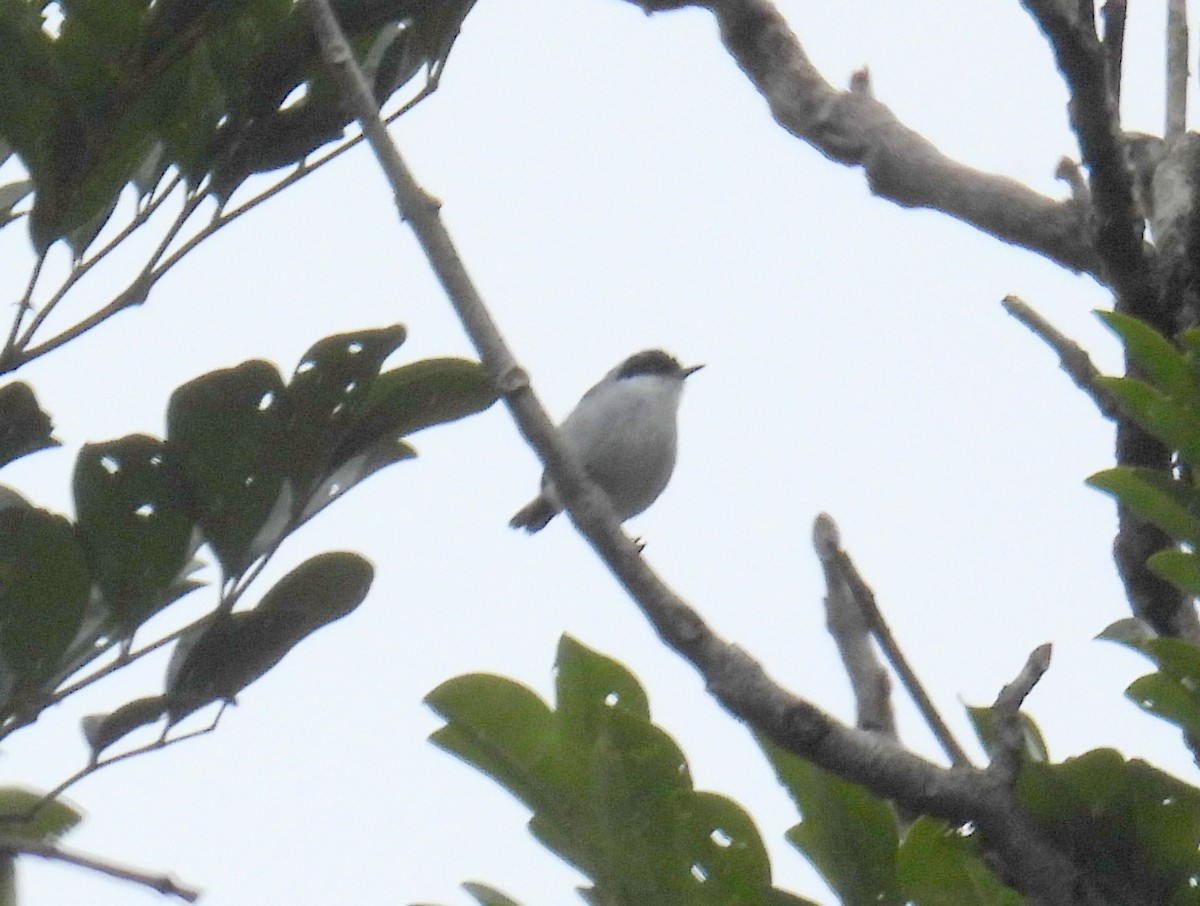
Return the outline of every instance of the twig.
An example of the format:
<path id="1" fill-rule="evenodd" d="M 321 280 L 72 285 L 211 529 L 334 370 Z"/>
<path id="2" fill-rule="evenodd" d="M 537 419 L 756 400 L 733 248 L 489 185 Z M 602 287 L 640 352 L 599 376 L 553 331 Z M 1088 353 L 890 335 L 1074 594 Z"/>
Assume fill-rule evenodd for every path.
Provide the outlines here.
<path id="1" fill-rule="evenodd" d="M 827 557 L 831 568 L 835 570 L 870 627 L 885 655 L 895 670 L 939 743 L 955 766 L 969 766 L 970 761 L 939 713 L 905 657 L 880 611 L 872 591 L 862 578 L 848 555 L 837 544 L 838 531 L 831 517 L 821 513 L 814 526 L 814 535 L 824 535 L 828 540 L 822 558 L 823 566 Z"/>
<path id="2" fill-rule="evenodd" d="M 882 733 L 895 741 L 898 737 L 891 701 L 891 683 L 871 641 L 871 628 L 867 616 L 859 604 L 842 572 L 838 555 L 840 546 L 838 529 L 831 517 L 821 513 L 814 522 L 813 536 L 814 546 L 825 574 L 827 593 L 825 600 L 827 626 L 838 647 L 855 695 L 857 715 L 856 725 L 861 729 Z"/>
<path id="3" fill-rule="evenodd" d="M 101 262 L 127 239 L 131 235 L 144 225 L 166 200 L 175 186 L 181 181 L 182 177 L 177 175 L 170 182 L 162 194 L 143 209 L 138 211 L 130 222 L 104 246 L 86 260 L 75 265 L 66 279 L 56 292 L 42 305 L 38 316 L 25 332 L 17 346 L 22 349 L 31 342 L 33 334 L 65 296 L 91 269 Z"/>
<path id="4" fill-rule="evenodd" d="M 1084 393 L 1090 397 L 1103 415 L 1114 422 L 1119 421 L 1121 414 L 1115 401 L 1108 392 L 1101 387 L 1097 379 L 1102 376 L 1085 351 L 1077 344 L 1061 333 L 1026 303 L 1015 295 L 1008 295 L 1001 303 L 1007 312 L 1045 342 L 1058 355 L 1060 367 Z"/>
<path id="5" fill-rule="evenodd" d="M 992 741 L 992 758 L 988 769 L 1010 786 L 1015 780 L 1025 742 L 1025 734 L 1020 715 L 1020 709 L 1024 701 L 1050 666 L 1052 646 L 1048 643 L 1040 646 L 1031 653 L 1018 676 L 1000 691 L 992 709 L 994 737 Z"/>
<path id="6" fill-rule="evenodd" d="M 139 884 L 154 890 L 161 894 L 175 896 L 189 903 L 196 902 L 200 896 L 200 891 L 184 885 L 167 875 L 154 875 L 100 859 L 96 857 L 65 848 L 56 843 L 0 837 L 0 853 L 12 855 L 30 855 L 54 861 L 59 861 L 75 865 L 119 879 Z"/>
<path id="7" fill-rule="evenodd" d="M 30 278 L 23 294 L 16 304 L 16 311 L 9 335 L 3 348 L 0 352 L 0 362 L 10 355 L 15 347 L 21 324 L 26 314 L 32 308 L 31 299 L 47 256 L 43 251 L 38 257 L 31 272 Z"/>
<path id="8" fill-rule="evenodd" d="M 1104 24 L 1103 37 L 1103 45 L 1108 87 L 1119 117 L 1122 78 L 1123 52 L 1127 6 L 1126 0 L 1107 0 L 1100 11 Z"/>
<path id="9" fill-rule="evenodd" d="M 1189 44 L 1186 0 L 1169 0 L 1167 15 L 1166 54 L 1166 119 L 1164 136 L 1169 141 L 1184 134 L 1186 127 L 1186 120 Z"/>
<path id="10" fill-rule="evenodd" d="M 0 828 L 5 823 L 28 823 L 44 808 L 56 800 L 70 788 L 79 782 L 104 768 L 135 757 L 163 749 L 196 737 L 205 735 L 215 730 L 229 702 L 223 700 L 211 724 L 204 727 L 171 738 L 166 735 L 171 728 L 169 724 L 161 737 L 151 742 L 103 759 L 93 759 L 83 768 L 66 778 L 50 791 L 46 793 L 29 809 L 19 814 L 0 814 Z"/>
<path id="11" fill-rule="evenodd" d="M 0 355 L 0 373 L 10 372 L 44 355 L 84 334 L 125 309 L 141 301 L 153 285 L 201 243 L 220 229 L 364 141 L 365 135 L 357 135 L 310 163 L 304 162 L 273 186 L 231 211 L 218 213 L 207 225 L 190 238 L 152 270 L 145 271 L 112 301 L 86 318 L 36 347 L 25 349 L 18 354 Z M 393 122 L 412 105 L 406 105 L 386 118 L 388 123 Z M 112 242 L 115 243 L 134 231 L 127 226 Z M 169 193 L 165 192 L 151 204 L 156 206 L 167 198 Z M 32 331 L 27 331 L 23 343 L 32 341 Z M 60 290 L 64 295 L 69 286 Z M 95 262 L 89 259 L 89 265 Z"/>

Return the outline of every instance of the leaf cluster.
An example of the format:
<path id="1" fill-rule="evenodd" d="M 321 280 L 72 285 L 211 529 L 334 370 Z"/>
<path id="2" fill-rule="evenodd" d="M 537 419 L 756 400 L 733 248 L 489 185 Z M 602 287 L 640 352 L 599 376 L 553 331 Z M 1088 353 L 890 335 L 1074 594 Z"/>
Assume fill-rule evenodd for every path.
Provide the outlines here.
<path id="1" fill-rule="evenodd" d="M 39 253 L 65 237 L 78 258 L 108 220 L 124 187 L 133 184 L 144 200 L 173 168 L 193 191 L 211 194 L 223 204 L 250 175 L 297 163 L 318 148 L 341 137 L 351 119 L 323 65 L 303 3 L 278 0 L 71 0 L 52 5 L 40 0 L 10 0 L 0 6 L 0 160 L 15 152 L 30 178 L 0 187 L 0 225 L 17 215 L 14 207 L 32 192 L 30 234 Z M 424 68 L 429 69 L 431 91 L 473 0 L 335 0 L 333 6 L 355 49 L 369 65 L 377 101 L 382 104 Z"/>
<path id="2" fill-rule="evenodd" d="M 275 584 L 253 608 L 233 610 L 251 582 L 286 537 L 345 492 L 379 470 L 416 455 L 404 438 L 424 428 L 486 409 L 497 396 L 478 364 L 460 359 L 429 359 L 380 372 L 384 361 L 405 339 L 404 327 L 394 326 L 327 337 L 311 347 L 286 383 L 273 364 L 258 360 L 203 375 L 178 388 L 170 398 L 165 439 L 140 434 L 84 446 L 76 459 L 73 484 L 75 520 L 33 506 L 8 488 L 0 496 L 0 737 L 32 722 L 40 710 L 128 661 L 135 632 L 196 587 L 197 553 L 204 547 L 215 557 L 221 573 L 218 607 L 178 637 L 163 692 L 84 721 L 93 757 L 127 733 L 168 715 L 167 728 L 212 701 L 232 701 L 237 692 L 271 668 L 298 641 L 359 605 L 372 581 L 372 566 L 355 553 L 327 553 L 308 560 Z M 50 421 L 25 385 L 12 384 L 0 391 L 0 464 L 53 444 Z M 63 684 L 117 645 L 118 658 L 68 687 Z"/>

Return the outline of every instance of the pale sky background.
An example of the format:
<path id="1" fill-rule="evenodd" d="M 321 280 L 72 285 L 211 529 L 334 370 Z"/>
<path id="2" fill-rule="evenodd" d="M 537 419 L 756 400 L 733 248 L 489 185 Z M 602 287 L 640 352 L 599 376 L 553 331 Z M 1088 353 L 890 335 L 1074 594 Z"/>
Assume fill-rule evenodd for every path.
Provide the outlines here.
<path id="1" fill-rule="evenodd" d="M 657 345 L 709 367 L 690 381 L 681 413 L 681 457 L 672 487 L 630 530 L 647 540 L 649 560 L 721 633 L 757 656 L 780 682 L 846 720 L 853 720 L 849 690 L 823 622 L 821 574 L 809 542 L 812 517 L 828 510 L 904 647 L 955 731 L 977 751 L 959 702 L 988 703 L 1040 642 L 1054 642 L 1054 665 L 1027 703 L 1057 758 L 1108 745 L 1198 780 L 1176 732 L 1128 704 L 1121 691 L 1149 665 L 1093 636 L 1128 611 L 1109 556 L 1114 507 L 1082 480 L 1111 462 L 1111 431 L 1040 342 L 1002 312 L 1000 299 L 1016 292 L 1115 370 L 1118 348 L 1089 312 L 1110 303 L 1098 285 L 935 213 L 907 211 L 870 196 L 861 173 L 838 166 L 781 130 L 719 42 L 712 16 L 699 9 L 648 18 L 619 0 L 479 0 L 452 54 L 440 90 L 392 129 L 420 181 L 445 203 L 443 214 L 481 291 L 552 413 L 561 418 L 597 377 L 630 352 Z M 529 905 L 573 903 L 578 876 L 539 846 L 525 828 L 527 813 L 496 784 L 426 742 L 439 723 L 420 700 L 444 679 L 473 670 L 504 673 L 550 696 L 555 643 L 563 631 L 631 666 L 647 687 L 654 717 L 686 751 L 697 786 L 732 796 L 751 811 L 769 845 L 777 884 L 827 903 L 833 899 L 782 835 L 797 816 L 744 729 L 710 701 L 696 672 L 666 650 L 564 519 L 532 538 L 508 530 L 506 520 L 535 490 L 540 469 L 501 408 L 416 438 L 422 457 L 372 478 L 291 540 L 273 563 L 272 578 L 324 549 L 357 549 L 377 565 L 376 585 L 360 610 L 309 639 L 244 694 L 213 735 L 107 769 L 70 791 L 87 818 L 63 843 L 203 887 L 208 906 L 349 903 L 472 903 L 458 883 L 479 879 Z M 78 445 L 141 431 L 161 435 L 170 390 L 204 371 L 264 356 L 288 373 L 312 341 L 331 333 L 404 321 L 411 338 L 391 362 L 472 352 L 363 147 L 222 232 L 161 283 L 147 303 L 17 375 L 33 383 L 65 446 L 6 468 L 3 479 L 43 506 L 70 513 L 70 473 Z M 1063 197 L 1052 175 L 1060 155 L 1078 155 L 1066 125 L 1064 89 L 1042 38 L 1018 2 L 783 2 L 781 6 L 816 63 L 837 86 L 868 64 L 877 96 L 952 157 Z M 78 718 L 158 690 L 166 658 L 153 658 L 132 676 L 113 678 L 14 737 L 0 754 L 3 782 L 48 788 L 86 760 Z M 1125 126 L 1161 133 L 1161 18 L 1155 4 L 1134 4 L 1127 45 Z M 19 867 L 23 906 L 89 902 L 128 906 L 165 902 L 143 888 L 25 859 Z M 18 296 L 29 248 L 22 229 L 0 232 L 2 298 Z M 898 692 L 904 740 L 935 758 L 935 745 Z M 91 305 L 110 297 L 117 275 L 90 283 Z M 197 592 L 182 617 L 212 603 Z"/>

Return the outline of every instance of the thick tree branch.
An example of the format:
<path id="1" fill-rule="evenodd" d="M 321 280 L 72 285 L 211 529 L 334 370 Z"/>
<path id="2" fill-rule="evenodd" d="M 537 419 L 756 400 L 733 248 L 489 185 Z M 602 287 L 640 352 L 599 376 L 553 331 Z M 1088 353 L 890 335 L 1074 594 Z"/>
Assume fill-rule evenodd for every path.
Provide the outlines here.
<path id="1" fill-rule="evenodd" d="M 1034 251 L 1075 272 L 1097 273 L 1100 267 L 1086 232 L 1086 210 L 1070 200 L 1058 201 L 1039 194 L 1013 179 L 976 170 L 946 157 L 933 144 L 898 120 L 894 114 L 866 91 L 837 91 L 816 69 L 785 20 L 768 0 L 708 0 L 706 4 L 716 16 L 726 48 L 767 102 L 774 117 L 782 127 L 838 163 L 863 167 L 872 192 L 904 206 L 930 208 L 944 212 L 1004 241 Z M 661 6 L 648 0 L 629 0 L 646 9 Z"/>
<path id="2" fill-rule="evenodd" d="M 1117 307 L 1136 317 L 1159 323 L 1159 306 L 1151 262 L 1142 239 L 1144 221 L 1134 202 L 1133 176 L 1118 119 L 1116 100 L 1110 89 L 1107 57 L 1095 31 L 1095 21 L 1084 20 L 1078 7 L 1055 0 L 1021 0 L 1047 37 L 1070 94 L 1069 114 L 1089 176 L 1093 209 L 1096 250 L 1102 261 L 1102 278 L 1117 293 Z"/>
<path id="3" fill-rule="evenodd" d="M 1167 90 L 1166 117 L 1164 136 L 1170 141 L 1183 134 L 1186 128 L 1186 118 L 1188 71 L 1188 32 L 1186 0 L 1168 0 L 1168 12 L 1166 41 L 1167 53 L 1166 78 Z"/>
<path id="4" fill-rule="evenodd" d="M 1173 335 L 1178 327 L 1179 301 L 1160 293 L 1154 262 L 1142 240 L 1145 214 L 1135 202 L 1134 179 L 1126 142 L 1117 120 L 1117 107 L 1106 76 L 1106 57 L 1095 33 L 1095 22 L 1075 8 L 1055 0 L 1021 0 L 1047 36 L 1070 93 L 1070 116 L 1088 172 L 1095 226 L 1095 248 L 1103 263 L 1103 278 L 1115 293 L 1115 309 L 1142 319 L 1166 335 Z M 1118 505 L 1118 532 L 1114 544 L 1114 557 L 1134 613 L 1151 623 L 1159 633 L 1200 640 L 1200 623 L 1190 599 L 1147 569 L 1145 559 L 1173 543 L 1167 535 L 1123 505 Z M 1170 468 L 1170 451 L 1129 420 L 1121 419 L 1117 426 L 1116 458 L 1119 465 L 1161 469 Z M 1137 377 L 1137 369 L 1127 360 L 1127 373 Z"/>
<path id="5" fill-rule="evenodd" d="M 596 489 L 562 447 L 556 431 L 482 303 L 438 215 L 438 204 L 417 185 L 378 117 L 371 95 L 326 0 L 305 0 L 326 59 L 390 182 L 401 217 L 409 223 L 485 364 L 498 383 L 518 427 L 543 460 L 577 527 L 647 616 L 665 643 L 689 660 L 705 677 L 712 694 L 732 713 L 785 748 L 915 810 L 958 822 L 974 822 L 983 832 L 990 850 L 1032 902 L 1065 906 L 1097 902 L 1079 868 L 1039 835 L 1003 787 L 981 771 L 963 767 L 944 769 L 901 748 L 880 735 L 847 727 L 771 681 L 761 666 L 739 648 L 717 637 L 691 608 L 658 577 L 619 526 L 604 495 Z"/>

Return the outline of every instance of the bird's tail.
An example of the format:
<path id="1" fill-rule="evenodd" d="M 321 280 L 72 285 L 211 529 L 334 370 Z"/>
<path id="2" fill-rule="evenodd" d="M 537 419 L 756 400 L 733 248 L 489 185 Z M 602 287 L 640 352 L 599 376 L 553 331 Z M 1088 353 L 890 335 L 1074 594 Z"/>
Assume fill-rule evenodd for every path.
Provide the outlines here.
<path id="1" fill-rule="evenodd" d="M 544 528 L 559 511 L 557 507 L 546 499 L 544 495 L 539 495 L 514 515 L 510 521 L 509 526 L 515 529 L 523 529 L 531 534 L 539 531 Z"/>

